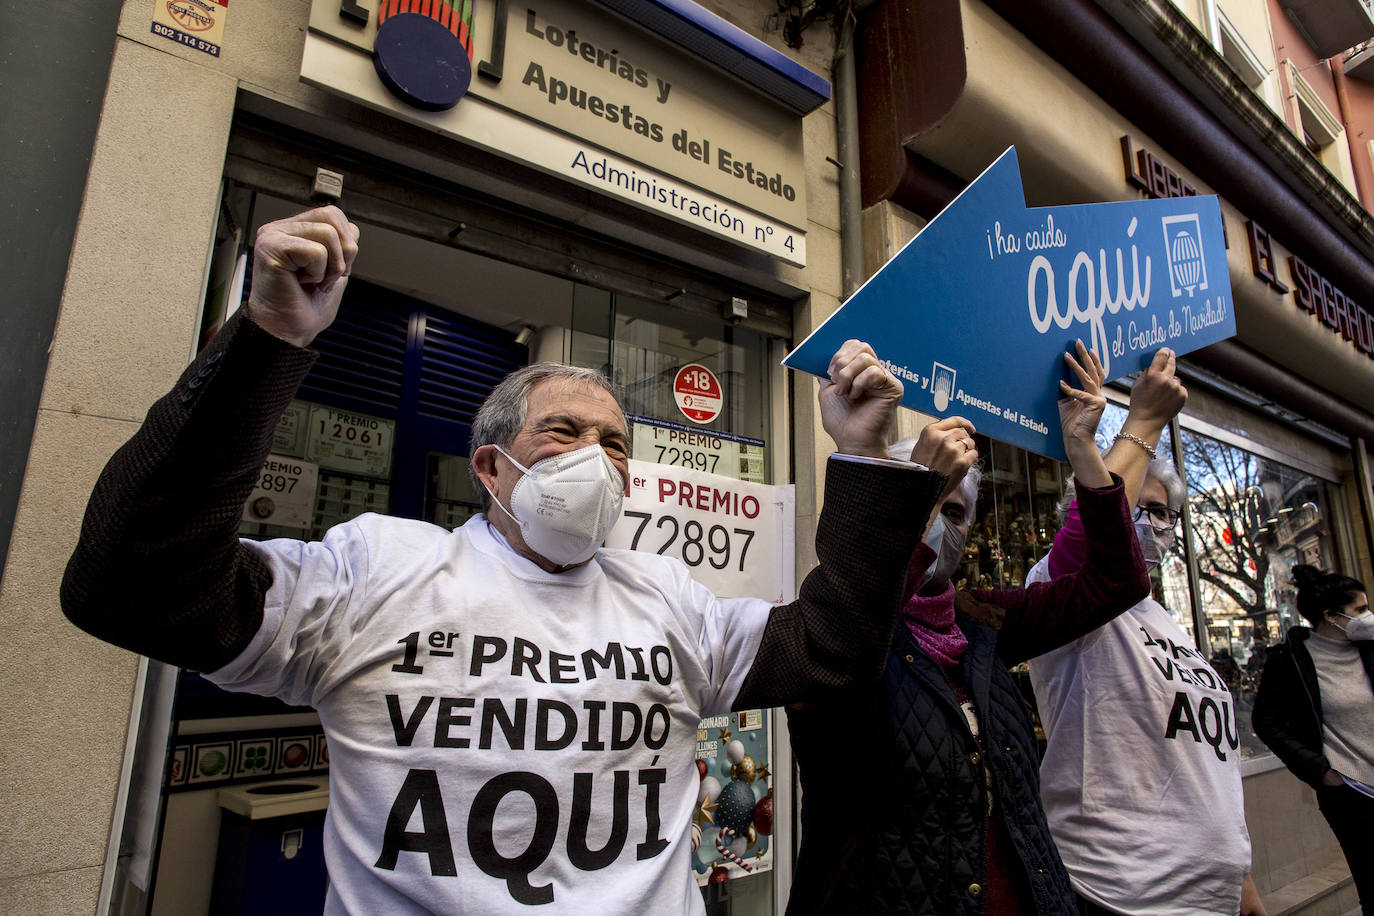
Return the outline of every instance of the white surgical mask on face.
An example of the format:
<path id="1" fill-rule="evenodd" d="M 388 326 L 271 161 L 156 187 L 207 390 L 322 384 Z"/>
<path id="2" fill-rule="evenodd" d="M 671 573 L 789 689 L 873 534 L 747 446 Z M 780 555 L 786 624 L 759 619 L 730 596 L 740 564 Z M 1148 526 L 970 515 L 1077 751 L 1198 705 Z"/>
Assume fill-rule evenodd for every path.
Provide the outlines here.
<path id="1" fill-rule="evenodd" d="M 1167 552 L 1173 547 L 1174 539 L 1172 530 L 1162 533 L 1157 531 L 1147 517 L 1134 522 L 1136 537 L 1141 549 L 1143 559 L 1147 570 L 1151 570 L 1158 566 Z"/>
<path id="2" fill-rule="evenodd" d="M 1353 616 L 1334 611 L 1334 615 L 1346 618 L 1350 622 L 1340 628 L 1344 630 L 1346 637 L 1353 641 L 1374 639 L 1374 612 L 1367 610 L 1357 615 Z"/>
<path id="3" fill-rule="evenodd" d="M 940 585 L 947 583 L 957 569 L 963 554 L 966 536 L 946 520 L 945 515 L 937 515 L 923 540 L 937 555 L 933 564 L 926 569 L 917 591 L 922 590 L 932 581 Z"/>
<path id="4" fill-rule="evenodd" d="M 601 445 L 590 446 L 541 459 L 527 469 L 498 446 L 493 446 L 524 474 L 512 490 L 509 510 L 491 493 L 492 502 L 515 521 L 526 544 L 537 553 L 559 567 L 583 562 L 591 558 L 620 517 L 624 493 L 624 480 Z"/>

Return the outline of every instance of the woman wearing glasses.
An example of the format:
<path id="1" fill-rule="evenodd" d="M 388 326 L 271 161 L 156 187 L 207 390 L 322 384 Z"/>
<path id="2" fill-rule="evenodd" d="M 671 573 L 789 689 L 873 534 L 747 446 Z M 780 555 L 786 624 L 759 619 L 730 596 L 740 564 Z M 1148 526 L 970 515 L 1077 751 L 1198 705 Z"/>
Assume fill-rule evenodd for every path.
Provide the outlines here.
<path id="1" fill-rule="evenodd" d="M 1051 830 L 1085 914 L 1121 913 L 1178 916 L 1264 912 L 1249 874 L 1250 848 L 1244 817 L 1236 708 L 1226 685 L 1167 610 L 1149 596 L 1104 626 L 1030 662 L 1031 679 L 1048 744 L 1041 768 L 1042 798 Z M 1185 492 L 1171 462 L 1154 454 L 1163 429 L 1186 402 L 1187 392 L 1176 377 L 1174 353 L 1163 348 L 1133 388 L 1128 416 L 1104 461 L 1123 481 L 1146 566 L 1155 567 L 1172 546 Z M 1050 553 L 1029 573 L 1028 582 L 1051 580 L 1080 569 L 1088 550 L 1071 482 L 1061 507 L 1065 522 Z"/>

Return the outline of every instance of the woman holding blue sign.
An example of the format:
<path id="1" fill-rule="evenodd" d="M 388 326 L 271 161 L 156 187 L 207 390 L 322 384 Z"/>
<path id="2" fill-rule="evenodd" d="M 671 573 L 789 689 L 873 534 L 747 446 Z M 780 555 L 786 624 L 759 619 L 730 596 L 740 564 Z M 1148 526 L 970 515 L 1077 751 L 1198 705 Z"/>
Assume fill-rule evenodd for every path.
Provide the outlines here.
<path id="1" fill-rule="evenodd" d="M 1205 659 L 1167 609 L 1147 596 L 1105 625 L 1030 662 L 1031 680 L 1048 743 L 1042 766 L 1042 796 L 1050 827 L 1086 916 L 1120 913 L 1166 916 L 1262 916 L 1264 909 L 1249 874 L 1251 858 L 1239 765 L 1239 725 L 1227 682 Z M 1155 456 L 1164 429 L 1186 402 L 1187 392 L 1176 376 L 1174 352 L 1163 347 L 1133 386 L 1127 418 L 1104 459 L 1108 469 L 1120 477 L 1134 512 L 1136 537 L 1152 569 L 1171 547 L 1186 491 L 1169 458 Z M 1055 580 L 1082 568 L 1095 538 L 1082 517 L 1072 482 L 1061 506 L 1064 523 L 1049 554 L 1030 572 L 1027 582 Z"/>
<path id="2" fill-rule="evenodd" d="M 1079 341 L 1075 356 L 1064 356 L 1081 387 L 1061 383 L 1060 413 L 1064 444 L 1079 483 L 1081 516 L 1092 537 L 1082 569 L 1061 579 L 1020 589 L 956 591 L 950 579 L 962 554 L 975 504 L 978 472 L 955 476 L 908 568 L 905 608 L 881 679 L 820 705 L 789 710 L 789 724 L 803 788 L 801 849 L 788 908 L 789 916 L 804 914 L 1078 914 L 1078 903 L 1041 808 L 1037 749 L 1031 720 L 1007 667 L 1079 638 L 1145 596 L 1149 588 L 1121 480 L 1109 473 L 1094 441 L 1104 406 L 1102 365 Z M 973 454 L 971 423 L 955 416 L 928 425 L 916 442 L 894 445 L 894 456 L 928 465 L 953 451 Z"/>

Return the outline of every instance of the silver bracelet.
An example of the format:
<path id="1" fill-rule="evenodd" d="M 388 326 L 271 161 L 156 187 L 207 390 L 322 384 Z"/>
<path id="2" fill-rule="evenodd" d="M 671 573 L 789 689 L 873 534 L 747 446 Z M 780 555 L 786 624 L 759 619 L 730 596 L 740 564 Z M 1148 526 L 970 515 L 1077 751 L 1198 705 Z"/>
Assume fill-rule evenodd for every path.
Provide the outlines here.
<path id="1" fill-rule="evenodd" d="M 1125 440 L 1134 443 L 1144 450 L 1149 456 L 1152 461 L 1157 457 L 1155 447 L 1140 437 L 1124 432 L 1120 432 L 1114 436 L 1114 442 L 1118 440 Z"/>

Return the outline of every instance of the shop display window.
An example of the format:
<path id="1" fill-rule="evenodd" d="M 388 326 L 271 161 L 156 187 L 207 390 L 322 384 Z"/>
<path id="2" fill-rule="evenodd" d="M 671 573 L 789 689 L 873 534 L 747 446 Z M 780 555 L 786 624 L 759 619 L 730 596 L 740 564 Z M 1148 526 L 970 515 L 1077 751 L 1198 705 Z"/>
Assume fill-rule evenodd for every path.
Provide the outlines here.
<path id="1" fill-rule="evenodd" d="M 978 450 L 986 456 L 978 506 L 970 531 L 962 564 L 955 578 L 956 586 L 962 588 L 1014 588 L 1023 586 L 1029 570 L 1048 553 L 1059 525 L 1055 510 L 1066 474 L 1058 463 L 1001 442 L 979 439 Z"/>
<path id="2" fill-rule="evenodd" d="M 614 383 L 632 427 L 637 459 L 685 465 L 739 479 L 767 482 L 766 453 L 770 405 L 768 337 L 754 330 L 732 327 L 713 317 L 642 299 L 579 288 L 574 304 L 571 363 L 604 370 Z M 719 388 L 719 410 L 707 420 L 682 405 L 678 374 L 690 365 L 706 368 Z M 687 434 L 658 439 L 637 426 L 651 426 Z M 661 440 L 663 450 L 650 447 Z"/>
<path id="3" fill-rule="evenodd" d="M 1226 679 L 1235 697 L 1243 758 L 1269 752 L 1249 726 L 1254 697 L 1268 648 L 1281 640 L 1291 625 L 1307 623 L 1296 614 L 1292 567 L 1305 563 L 1325 569 L 1337 568 L 1332 513 L 1332 484 L 1304 471 L 1184 428 L 1181 435 L 1200 602 L 1207 634 L 1197 642 L 1219 675 Z"/>
<path id="4" fill-rule="evenodd" d="M 1327 569 L 1339 568 L 1333 513 L 1339 504 L 1333 483 L 1285 463 L 1201 433 L 1186 420 L 1178 433 L 1183 461 L 1179 471 L 1186 488 L 1188 545 L 1185 541 L 1185 520 L 1179 520 L 1175 544 L 1151 573 L 1152 594 L 1194 642 L 1229 687 L 1235 700 L 1243 758 L 1270 753 L 1254 734 L 1249 720 L 1267 648 L 1281 640 L 1291 625 L 1305 623 L 1296 613 L 1291 569 L 1303 562 Z M 1070 467 L 1007 445 L 978 438 L 985 468 L 978 507 L 956 583 L 962 588 L 1021 587 L 1029 570 L 1047 554 L 1060 525 L 1058 506 Z M 1098 445 L 1106 450 L 1125 420 L 1126 408 L 1110 402 L 1098 430 Z M 1155 451 L 1162 457 L 1174 456 L 1173 427 L 1166 429 Z M 1034 702 L 1022 665 L 1013 671 L 1033 708 Z M 1190 576 L 1189 545 L 1196 572 Z"/>
<path id="5" fill-rule="evenodd" d="M 428 457 L 428 469 L 424 519 L 450 529 L 461 527 L 467 520 L 481 511 L 478 495 L 469 474 L 469 461 L 466 457 L 431 452 Z"/>

